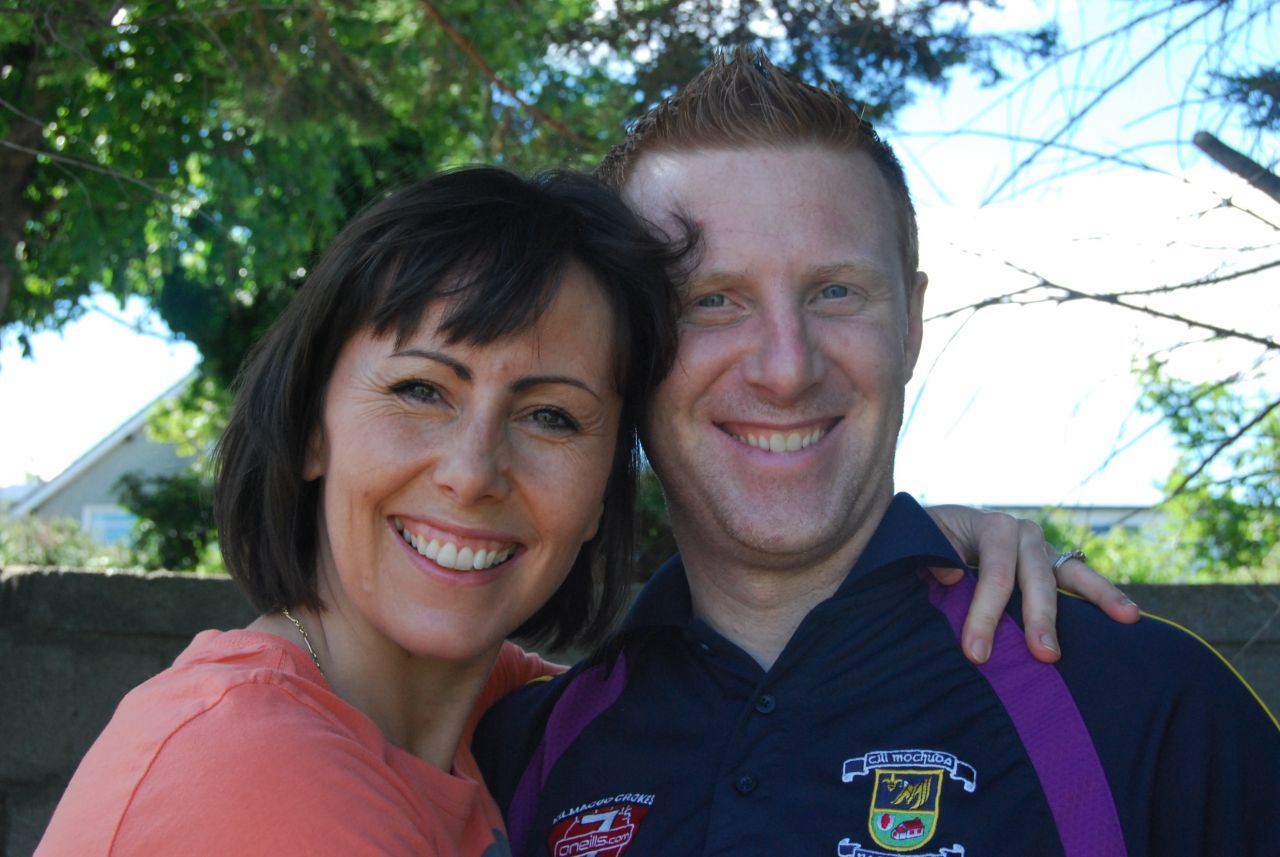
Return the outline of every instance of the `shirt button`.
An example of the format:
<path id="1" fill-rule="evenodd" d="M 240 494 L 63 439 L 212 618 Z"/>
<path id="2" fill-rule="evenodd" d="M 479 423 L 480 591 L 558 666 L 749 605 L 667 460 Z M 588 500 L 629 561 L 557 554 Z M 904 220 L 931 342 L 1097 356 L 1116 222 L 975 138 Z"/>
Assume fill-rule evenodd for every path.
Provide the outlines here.
<path id="1" fill-rule="evenodd" d="M 769 694 L 762 694 L 757 700 L 754 707 L 757 712 L 763 714 L 768 714 L 774 711 L 777 704 L 775 695 Z"/>
<path id="2" fill-rule="evenodd" d="M 746 795 L 754 791 L 758 784 L 756 778 L 752 774 L 746 773 L 738 775 L 734 782 L 734 787 L 738 794 L 742 795 Z"/>

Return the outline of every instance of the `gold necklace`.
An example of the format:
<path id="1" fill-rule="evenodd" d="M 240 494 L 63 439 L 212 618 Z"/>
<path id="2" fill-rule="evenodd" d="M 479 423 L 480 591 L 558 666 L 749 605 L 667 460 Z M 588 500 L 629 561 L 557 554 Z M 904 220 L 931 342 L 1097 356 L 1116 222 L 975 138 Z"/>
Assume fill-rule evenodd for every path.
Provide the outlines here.
<path id="1" fill-rule="evenodd" d="M 302 638 L 306 648 L 314 664 L 323 677 L 324 673 L 317 654 L 311 642 L 308 634 L 305 628 L 301 622 L 291 614 L 288 608 L 281 607 L 281 610 L 284 616 L 296 627 Z"/>

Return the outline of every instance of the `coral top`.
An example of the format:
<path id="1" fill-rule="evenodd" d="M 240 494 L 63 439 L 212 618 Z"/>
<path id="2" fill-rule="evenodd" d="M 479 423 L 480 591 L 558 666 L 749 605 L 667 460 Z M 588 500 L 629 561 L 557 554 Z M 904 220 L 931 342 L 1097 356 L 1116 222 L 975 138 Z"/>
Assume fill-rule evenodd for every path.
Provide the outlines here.
<path id="1" fill-rule="evenodd" d="M 131 691 L 79 766 L 36 852 L 37 857 L 112 855 L 413 855 L 509 855 L 501 815 L 485 788 L 469 747 L 475 720 L 497 697 L 555 669 L 510 643 L 504 646 L 455 756 L 452 772 L 445 772 L 389 743 L 371 720 L 333 693 L 306 653 L 278 636 L 247 630 L 201 632 L 170 668 Z"/>

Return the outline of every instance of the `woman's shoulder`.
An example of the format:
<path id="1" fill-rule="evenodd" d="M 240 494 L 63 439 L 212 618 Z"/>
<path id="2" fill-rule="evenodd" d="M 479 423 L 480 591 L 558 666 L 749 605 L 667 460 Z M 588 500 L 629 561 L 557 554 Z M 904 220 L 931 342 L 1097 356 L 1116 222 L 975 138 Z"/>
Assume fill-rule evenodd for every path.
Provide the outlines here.
<path id="1" fill-rule="evenodd" d="M 242 843 L 245 833 L 257 835 L 263 819 L 284 812 L 280 797 L 307 815 L 322 811 L 334 800 L 323 790 L 339 784 L 323 780 L 354 778 L 361 765 L 379 765 L 385 745 L 375 727 L 333 694 L 308 659 L 281 638 L 254 631 L 202 632 L 168 669 L 131 691 L 83 760 L 55 812 L 39 854 L 135 853 L 119 844 L 132 840 L 175 843 L 191 837 L 228 844 L 227 835 Z M 294 799 L 305 794 L 305 806 Z"/>

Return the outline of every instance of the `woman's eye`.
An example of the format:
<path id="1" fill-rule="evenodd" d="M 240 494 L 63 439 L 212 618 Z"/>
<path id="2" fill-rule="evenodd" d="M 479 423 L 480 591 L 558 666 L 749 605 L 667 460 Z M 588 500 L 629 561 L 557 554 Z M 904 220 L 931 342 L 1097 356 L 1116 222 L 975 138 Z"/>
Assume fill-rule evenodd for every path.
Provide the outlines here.
<path id="1" fill-rule="evenodd" d="M 719 308 L 726 306 L 726 299 L 724 295 L 719 293 L 711 293 L 700 297 L 694 302 L 694 306 L 705 308 Z"/>
<path id="2" fill-rule="evenodd" d="M 436 402 L 441 398 L 438 389 L 433 385 L 421 380 L 407 380 L 394 385 L 392 389 L 395 394 L 404 399 L 414 402 L 427 403 Z"/>
<path id="3" fill-rule="evenodd" d="M 541 427 L 557 431 L 572 432 L 580 429 L 580 424 L 564 411 L 554 408 L 541 408 L 531 412 L 530 419 Z"/>
<path id="4" fill-rule="evenodd" d="M 848 297 L 850 293 L 849 287 L 841 284 L 831 284 L 824 287 L 821 291 L 821 296 L 825 299 L 838 299 Z"/>

